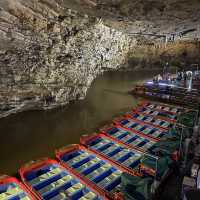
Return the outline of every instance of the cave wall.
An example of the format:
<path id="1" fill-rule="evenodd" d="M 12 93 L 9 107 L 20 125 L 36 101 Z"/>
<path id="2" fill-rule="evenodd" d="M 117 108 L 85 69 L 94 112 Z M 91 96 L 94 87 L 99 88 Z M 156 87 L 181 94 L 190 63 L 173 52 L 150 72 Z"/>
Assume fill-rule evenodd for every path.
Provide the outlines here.
<path id="1" fill-rule="evenodd" d="M 106 70 L 119 68 L 122 64 L 126 63 L 127 55 L 135 41 L 123 33 L 104 25 L 100 19 L 82 14 L 76 11 L 62 7 L 60 3 L 54 5 L 55 1 L 29 1 L 8 1 L 0 11 L 0 35 L 1 39 L 0 56 L 0 92 L 1 116 L 6 116 L 11 113 L 28 109 L 46 109 L 65 104 L 72 100 L 84 98 L 87 90 L 96 76 Z"/>
<path id="2" fill-rule="evenodd" d="M 177 68 L 181 68 L 180 69 L 185 67 L 187 68 L 195 64 L 200 64 L 200 41 L 176 41 L 174 42 L 170 42 L 166 44 L 164 43 L 154 43 L 146 45 L 136 45 L 129 53 L 128 66 L 135 69 L 138 68 L 159 68 L 164 66 L 167 61 L 172 68 L 178 67 Z"/>

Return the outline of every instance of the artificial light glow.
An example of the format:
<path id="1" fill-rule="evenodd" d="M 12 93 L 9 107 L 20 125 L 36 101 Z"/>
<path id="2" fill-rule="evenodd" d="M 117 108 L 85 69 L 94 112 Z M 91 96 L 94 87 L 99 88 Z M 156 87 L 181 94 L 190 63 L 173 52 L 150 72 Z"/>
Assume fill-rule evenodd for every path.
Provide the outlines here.
<path id="1" fill-rule="evenodd" d="M 148 82 L 145 83 L 147 84 L 153 84 L 153 82 L 152 81 L 148 81 Z"/>

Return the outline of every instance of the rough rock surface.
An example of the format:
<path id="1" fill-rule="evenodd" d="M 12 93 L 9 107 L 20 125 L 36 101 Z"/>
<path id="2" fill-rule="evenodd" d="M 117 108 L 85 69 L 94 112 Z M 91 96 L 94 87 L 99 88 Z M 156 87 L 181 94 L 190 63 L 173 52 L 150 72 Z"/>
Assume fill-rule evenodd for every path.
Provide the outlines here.
<path id="1" fill-rule="evenodd" d="M 176 39 L 184 38 L 188 39 L 200 36 L 200 28 L 199 24 L 200 20 L 200 0 L 164 0 L 124 0 L 97 0 L 98 4 L 97 6 L 103 16 L 107 15 L 111 17 L 106 17 L 107 23 L 112 25 L 114 20 L 116 23 L 115 29 L 116 28 L 127 31 L 129 33 L 141 33 L 140 37 L 141 36 L 152 39 L 159 38 L 163 39 L 162 35 L 163 36 L 167 35 L 169 37 L 175 35 Z M 144 35 L 147 34 L 152 34 L 152 38 L 150 35 Z"/>
<path id="2" fill-rule="evenodd" d="M 0 59 L 0 92 L 1 114 L 5 116 L 11 113 L 28 109 L 46 109 L 65 104 L 71 100 L 84 98 L 87 90 L 96 76 L 101 73 L 106 69 L 115 69 L 126 62 L 126 58 L 127 54 L 130 50 L 130 44 L 134 44 L 127 35 L 113 29 L 104 25 L 100 19 L 80 14 L 76 11 L 62 7 L 54 1 L 34 1 L 30 0 L 22 1 L 15 1 L 12 0 L 2 3 L 4 7 L 0 12 L 0 36 L 1 40 Z"/>
<path id="3" fill-rule="evenodd" d="M 48 0 L 0 0 L 0 116 L 6 116 L 12 113 L 29 109 L 47 109 L 58 106 L 67 104 L 69 101 L 84 98 L 87 90 L 96 76 L 105 70 L 116 69 L 127 63 L 132 65 L 136 62 L 141 64 L 145 62 L 153 64 L 163 58 L 178 59 L 186 56 L 199 63 L 199 45 L 198 40 L 200 32 L 199 28 L 200 16 L 200 5 L 199 1 L 195 0 L 188 1 L 184 0 L 169 0 L 165 1 L 159 0 Z M 181 44 L 176 43 L 177 40 L 181 40 Z"/>

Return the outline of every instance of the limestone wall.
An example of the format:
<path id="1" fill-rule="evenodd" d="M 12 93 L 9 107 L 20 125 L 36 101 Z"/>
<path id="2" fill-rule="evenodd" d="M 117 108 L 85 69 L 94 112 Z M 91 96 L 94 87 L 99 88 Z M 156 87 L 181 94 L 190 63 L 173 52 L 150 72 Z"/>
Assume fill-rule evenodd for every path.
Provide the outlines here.
<path id="1" fill-rule="evenodd" d="M 0 10 L 0 36 L 1 40 L 0 47 L 0 94 L 1 112 L 2 116 L 15 112 L 28 109 L 46 109 L 61 105 L 67 104 L 70 100 L 80 99 L 85 97 L 87 90 L 97 75 L 108 69 L 116 69 L 126 62 L 127 54 L 134 43 L 134 40 L 129 38 L 127 35 L 108 27 L 98 18 L 88 16 L 64 7 L 56 1 L 43 1 L 19 0 L 15 1 L 11 0 L 7 0 L 2 3 L 3 9 Z"/>

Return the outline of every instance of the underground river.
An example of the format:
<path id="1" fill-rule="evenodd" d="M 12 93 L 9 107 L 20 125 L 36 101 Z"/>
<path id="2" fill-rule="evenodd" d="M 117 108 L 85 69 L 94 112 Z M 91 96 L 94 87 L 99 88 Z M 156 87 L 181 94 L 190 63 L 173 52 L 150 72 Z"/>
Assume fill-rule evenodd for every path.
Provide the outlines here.
<path id="1" fill-rule="evenodd" d="M 43 157 L 52 156 L 53 158 L 55 149 L 71 143 L 79 143 L 80 136 L 84 134 L 89 134 L 95 131 L 100 127 L 111 122 L 112 118 L 125 112 L 131 109 L 131 108 L 139 102 L 127 93 L 134 85 L 149 78 L 158 73 L 158 71 L 152 71 L 148 71 L 114 72 L 107 72 L 97 78 L 93 83 L 87 94 L 86 98 L 84 100 L 69 104 L 69 105 L 63 108 L 56 109 L 49 111 L 33 111 L 21 113 L 0 120 L 0 132 L 1 136 L 0 143 L 0 174 L 7 174 L 11 175 L 15 174 L 21 165 L 29 161 Z"/>

